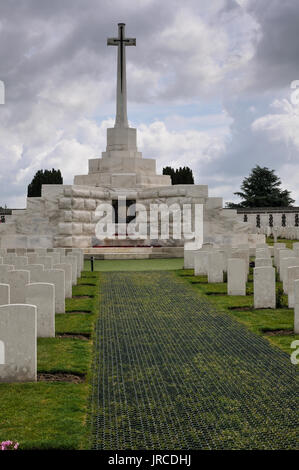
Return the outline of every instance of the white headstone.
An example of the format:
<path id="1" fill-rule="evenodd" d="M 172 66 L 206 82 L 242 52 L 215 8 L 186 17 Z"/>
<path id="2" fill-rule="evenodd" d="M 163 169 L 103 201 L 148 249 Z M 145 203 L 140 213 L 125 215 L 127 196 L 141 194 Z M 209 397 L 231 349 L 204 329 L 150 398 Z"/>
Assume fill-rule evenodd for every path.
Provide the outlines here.
<path id="1" fill-rule="evenodd" d="M 68 298 L 72 298 L 72 265 L 70 264 L 64 263 L 60 263 L 53 266 L 53 269 L 64 270 L 65 274 L 65 297 Z"/>
<path id="2" fill-rule="evenodd" d="M 295 305 L 294 306 L 294 332 L 295 334 L 299 334 L 299 279 L 294 281 L 294 301 Z"/>
<path id="3" fill-rule="evenodd" d="M 274 243 L 274 265 L 277 266 L 278 266 L 279 262 L 279 251 L 286 248 L 285 243 Z"/>
<path id="4" fill-rule="evenodd" d="M 4 265 L 0 265 L 0 283 L 6 283 L 7 276 L 7 272 L 15 270 L 13 265 L 2 264 Z"/>
<path id="5" fill-rule="evenodd" d="M 208 273 L 208 262 L 209 252 L 207 251 L 197 251 L 192 253 L 194 253 L 194 262 L 193 260 L 194 266 L 194 275 L 196 276 L 203 275 L 207 275 Z"/>
<path id="6" fill-rule="evenodd" d="M 67 263 L 67 264 L 71 263 L 72 265 L 72 285 L 76 285 L 77 283 L 77 257 L 75 256 L 68 255 L 65 257 L 61 257 L 61 263 Z"/>
<path id="7" fill-rule="evenodd" d="M 14 264 L 15 267 L 19 266 L 23 266 L 28 264 L 28 257 L 24 256 L 17 256 L 14 260 L 12 264 Z"/>
<path id="8" fill-rule="evenodd" d="M 81 273 L 84 269 L 84 250 L 80 248 L 74 248 L 73 247 L 72 252 L 79 253 L 80 255 L 80 275 Z"/>
<path id="9" fill-rule="evenodd" d="M 45 270 L 40 273 L 32 273 L 31 278 L 31 283 L 36 283 L 38 282 L 54 284 L 55 286 L 55 309 L 56 313 L 65 313 L 65 274 L 64 270 L 56 270 Z"/>
<path id="10" fill-rule="evenodd" d="M 238 295 L 242 296 L 246 295 L 246 282 L 245 263 L 244 259 L 233 258 L 235 259 L 228 259 L 227 282 L 227 287 L 228 295 Z"/>
<path id="11" fill-rule="evenodd" d="M 184 249 L 184 269 L 194 269 L 194 265 L 195 253 L 197 253 L 197 250 L 188 250 Z"/>
<path id="12" fill-rule="evenodd" d="M 280 279 L 283 283 L 284 292 L 287 293 L 287 268 L 293 266 L 299 266 L 299 258 L 291 257 L 287 257 L 289 258 L 283 258 L 281 259 L 280 268 Z"/>
<path id="13" fill-rule="evenodd" d="M 8 305 L 0 306 L 0 342 L 2 345 L 2 356 L 4 356 L 4 364 L 0 364 L 0 382 L 28 382 L 36 381 L 37 363 L 36 330 L 36 307 L 32 305 L 26 305 L 22 304 L 14 305 Z"/>
<path id="14" fill-rule="evenodd" d="M 48 252 L 47 254 L 48 258 L 50 256 L 52 258 L 53 266 L 56 264 L 59 264 L 61 260 L 61 256 L 60 253 L 56 252 Z"/>
<path id="15" fill-rule="evenodd" d="M 7 265 L 14 264 L 14 262 L 17 256 L 15 253 L 9 253 L 3 256 L 3 264 L 9 264 Z"/>
<path id="16" fill-rule="evenodd" d="M 36 263 L 33 264 L 43 264 L 45 269 L 52 269 L 53 267 L 53 258 L 50 256 L 38 256 L 37 259 Z"/>
<path id="17" fill-rule="evenodd" d="M 0 284 L 0 305 L 5 305 L 10 304 L 10 288 L 9 284 Z"/>
<path id="18" fill-rule="evenodd" d="M 28 264 L 38 264 L 37 259 L 39 255 L 36 253 L 29 253 L 28 251 L 27 256 L 28 260 Z"/>
<path id="19" fill-rule="evenodd" d="M 76 278 L 82 277 L 81 276 L 81 254 L 79 252 L 72 250 L 72 252 L 70 254 L 71 256 L 75 256 L 77 259 L 77 267 Z"/>
<path id="20" fill-rule="evenodd" d="M 0 342 L 0 365 L 4 365 L 5 363 L 5 346 L 3 341 L 1 339 Z"/>
<path id="21" fill-rule="evenodd" d="M 254 269 L 254 308 L 258 309 L 261 308 L 276 308 L 276 302 L 275 279 L 275 268 L 271 267 L 259 267 Z"/>
<path id="22" fill-rule="evenodd" d="M 287 258 L 294 257 L 294 254 L 292 250 L 288 249 L 280 249 L 278 252 L 278 262 L 277 267 L 279 274 L 280 272 L 280 268 L 282 259 Z"/>
<path id="23" fill-rule="evenodd" d="M 41 264 L 29 264 L 27 265 L 15 267 L 15 270 L 23 270 L 30 271 L 32 277 L 32 273 L 40 273 L 44 271 L 44 266 Z"/>
<path id="24" fill-rule="evenodd" d="M 273 260 L 269 257 L 267 258 L 256 258 L 255 261 L 255 267 L 271 266 L 271 267 L 273 266 L 272 261 Z"/>
<path id="25" fill-rule="evenodd" d="M 249 253 L 249 249 L 242 248 L 236 248 L 238 249 L 233 248 L 230 255 L 230 259 L 236 258 L 239 259 L 244 259 L 245 265 L 245 269 L 246 279 L 247 279 L 249 272 L 249 258 L 250 260 Z"/>
<path id="26" fill-rule="evenodd" d="M 47 254 L 47 249 L 45 248 L 36 248 L 35 251 L 36 254 L 40 256 L 46 256 Z"/>
<path id="27" fill-rule="evenodd" d="M 37 337 L 55 337 L 55 288 L 54 284 L 44 283 L 33 283 L 27 285 L 26 288 L 25 298 L 27 304 L 35 305 L 37 308 Z"/>
<path id="28" fill-rule="evenodd" d="M 30 271 L 24 271 L 21 270 L 17 271 L 7 271 L 7 279 L 6 283 L 10 285 L 10 300 L 11 304 L 25 304 L 25 287 L 30 281 Z"/>
<path id="29" fill-rule="evenodd" d="M 288 301 L 288 307 L 290 308 L 294 308 L 295 299 L 294 296 L 294 281 L 298 279 L 299 279 L 299 266 L 291 266 L 293 267 L 288 267 L 287 272 L 287 277 L 288 283 L 287 287 Z"/>
<path id="30" fill-rule="evenodd" d="M 215 251 L 214 251 L 208 254 L 208 282 L 211 283 L 222 283 L 223 281 L 223 258 L 222 253 Z"/>
<path id="31" fill-rule="evenodd" d="M 256 258 L 266 258 L 270 257 L 270 252 L 267 247 L 267 249 L 256 249 Z"/>

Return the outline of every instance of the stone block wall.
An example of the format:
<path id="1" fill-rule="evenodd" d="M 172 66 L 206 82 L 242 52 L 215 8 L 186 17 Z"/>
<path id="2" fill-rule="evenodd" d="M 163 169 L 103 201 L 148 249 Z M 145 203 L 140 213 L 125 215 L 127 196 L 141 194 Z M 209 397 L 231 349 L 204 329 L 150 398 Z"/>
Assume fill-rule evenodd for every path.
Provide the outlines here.
<path id="1" fill-rule="evenodd" d="M 72 247 L 85 248 L 97 245 L 116 245 L 118 240 L 96 240 L 95 232 L 97 221 L 96 208 L 102 203 L 111 203 L 112 200 L 125 195 L 128 200 L 133 200 L 144 205 L 149 215 L 150 204 L 165 204 L 169 206 L 176 203 L 181 207 L 185 204 L 191 204 L 193 211 L 195 204 L 203 204 L 204 234 L 204 242 L 221 244 L 234 243 L 249 243 L 249 238 L 253 244 L 256 237 L 250 234 L 250 225 L 240 221 L 235 210 L 223 210 L 221 198 L 208 197 L 208 187 L 204 185 L 179 185 L 140 189 L 111 189 L 100 187 L 69 185 L 45 185 L 42 189 L 42 198 L 29 198 L 26 210 L 8 217 L 7 222 L 0 227 L 0 247 L 7 248 L 33 248 L 39 246 L 48 248 L 55 247 Z M 165 241 L 159 238 L 155 240 L 137 241 L 136 244 L 141 245 L 148 244 L 166 246 L 184 246 L 185 239 L 176 240 L 171 237 Z M 170 234 L 172 234 L 172 226 L 170 222 Z M 150 219 L 148 214 L 148 224 Z"/>

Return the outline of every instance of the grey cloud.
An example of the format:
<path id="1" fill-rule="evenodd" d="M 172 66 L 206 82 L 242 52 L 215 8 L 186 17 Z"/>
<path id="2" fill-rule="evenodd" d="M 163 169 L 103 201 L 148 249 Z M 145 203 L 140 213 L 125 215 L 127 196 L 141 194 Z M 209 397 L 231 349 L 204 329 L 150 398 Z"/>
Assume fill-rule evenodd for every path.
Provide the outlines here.
<path id="1" fill-rule="evenodd" d="M 227 185 L 227 192 L 239 189 L 234 186 L 257 162 L 278 169 L 286 151 L 282 143 L 271 144 L 266 137 L 252 132 L 251 123 L 257 117 L 269 112 L 268 104 L 281 94 L 291 80 L 298 78 L 298 42 L 297 38 L 299 3 L 291 0 L 278 1 L 250 0 L 246 12 L 233 0 L 190 0 L 186 2 L 172 0 L 136 2 L 103 0 L 13 0 L 0 3 L 0 78 L 5 82 L 7 103 L 0 110 L 0 127 L 7 133 L 3 135 L 5 146 L 1 149 L 2 174 L 7 186 L 1 188 L 1 201 L 24 194 L 27 181 L 16 182 L 16 175 L 20 168 L 28 169 L 34 158 L 48 148 L 51 155 L 55 154 L 55 134 L 65 127 L 67 136 L 71 139 L 70 123 L 84 117 L 95 118 L 87 104 L 80 109 L 66 103 L 68 96 L 57 101 L 43 98 L 52 89 L 58 93 L 71 93 L 77 83 L 80 91 L 88 99 L 89 92 L 84 86 L 87 80 L 98 90 L 102 103 L 97 114 L 114 115 L 116 51 L 106 46 L 106 38 L 117 34 L 117 21 L 127 22 L 127 35 L 137 37 L 137 47 L 128 52 L 130 78 L 129 94 L 132 105 L 144 106 L 148 103 L 157 107 L 157 117 L 165 105 L 169 107 L 178 102 L 218 100 L 234 120 L 231 129 L 231 139 L 223 156 L 199 163 L 195 169 L 200 183 L 210 183 L 212 188 Z M 179 11 L 189 12 L 194 21 L 202 21 L 206 27 L 201 40 L 208 38 L 207 48 L 199 44 L 190 49 L 172 47 L 178 31 L 173 31 L 167 41 L 164 36 L 166 30 L 172 27 Z M 7 158 L 17 145 L 25 146 L 17 163 Z M 251 48 L 257 48 L 253 58 L 243 63 L 243 56 Z M 39 127 L 42 115 L 49 133 L 45 138 Z M 222 33 L 228 43 L 222 56 Z M 256 107 L 256 115 L 252 115 L 248 110 L 251 104 Z M 262 35 L 259 42 L 255 22 L 259 25 Z M 193 32 L 186 29 L 181 36 L 187 38 Z M 209 70 L 207 66 L 209 59 L 216 62 Z M 210 82 L 208 72 L 216 75 L 215 80 Z M 227 66 L 236 61 L 235 69 Z M 71 160 L 71 154 L 62 157 Z M 39 142 L 44 138 L 45 147 Z"/>

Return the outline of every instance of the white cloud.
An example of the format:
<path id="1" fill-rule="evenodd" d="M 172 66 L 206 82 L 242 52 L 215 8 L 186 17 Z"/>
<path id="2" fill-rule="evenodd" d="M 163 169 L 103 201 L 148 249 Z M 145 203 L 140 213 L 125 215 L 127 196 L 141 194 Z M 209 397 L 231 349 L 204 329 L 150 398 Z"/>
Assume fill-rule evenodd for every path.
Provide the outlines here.
<path id="1" fill-rule="evenodd" d="M 282 100 L 275 100 L 272 104 L 272 108 L 277 112 L 267 114 L 256 119 L 252 124 L 252 129 L 256 132 L 265 132 L 271 142 L 281 141 L 287 145 L 285 146 L 293 145 L 299 152 L 299 105 L 293 105 L 287 98 Z"/>
<path id="2" fill-rule="evenodd" d="M 192 168 L 196 174 L 200 174 L 201 167 L 218 158 L 225 149 L 226 140 L 226 136 L 211 136 L 208 132 L 204 132 L 193 130 L 172 131 L 166 128 L 165 122 L 157 121 L 149 125 L 142 124 L 139 128 L 138 140 L 140 144 L 140 149 L 144 152 L 144 157 L 157 159 L 157 168 L 161 171 L 163 167 L 168 165 L 176 167 L 183 166 L 188 166 Z"/>
<path id="3" fill-rule="evenodd" d="M 72 182 L 73 175 L 87 172 L 87 159 L 100 156 L 106 145 L 106 127 L 112 126 L 115 103 L 116 48 L 106 48 L 106 38 L 117 34 L 116 23 L 121 20 L 127 22 L 127 35 L 137 37 L 137 48 L 129 48 L 127 74 L 128 78 L 129 110 L 135 109 L 134 119 L 139 122 L 138 139 L 145 158 L 156 158 L 158 168 L 168 165 L 192 167 L 198 182 L 210 185 L 212 194 L 230 199 L 252 167 L 257 163 L 274 168 L 287 185 L 296 186 L 298 151 L 298 118 L 283 98 L 283 92 L 290 82 L 298 77 L 297 44 L 299 5 L 291 0 L 274 0 L 267 10 L 259 0 L 191 0 L 187 2 L 150 0 L 134 2 L 102 0 L 100 8 L 98 0 L 53 0 L 49 2 L 32 0 L 12 5 L 8 1 L 0 4 L 0 50 L 3 79 L 6 86 L 6 104 L 0 107 L 0 143 L 1 183 L 0 204 L 24 205 L 26 188 L 36 170 L 53 166 L 61 168 L 66 183 Z M 271 101 L 275 105 L 269 110 Z"/>

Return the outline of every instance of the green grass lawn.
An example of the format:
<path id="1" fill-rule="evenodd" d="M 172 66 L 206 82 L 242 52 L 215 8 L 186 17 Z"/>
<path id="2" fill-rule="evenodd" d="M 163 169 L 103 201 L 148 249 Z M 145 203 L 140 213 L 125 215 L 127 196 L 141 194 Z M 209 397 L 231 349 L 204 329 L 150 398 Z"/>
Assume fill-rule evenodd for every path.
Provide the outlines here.
<path id="1" fill-rule="evenodd" d="M 99 309 L 99 294 L 100 272 L 90 272 L 90 262 L 85 260 L 85 270 L 73 290 L 73 299 L 66 299 L 66 314 L 56 314 L 56 338 L 38 338 L 38 373 L 43 374 L 73 374 L 81 380 L 77 383 L 59 382 L 55 381 L 19 384 L 0 384 L 0 440 L 11 440 L 20 442 L 20 449 L 83 449 L 88 447 L 88 429 L 86 422 L 88 400 L 90 392 L 88 383 L 92 358 L 92 343 L 95 322 Z M 252 269 L 247 286 L 248 295 L 244 297 L 227 297 L 226 292 L 227 284 L 208 284 L 205 276 L 194 277 L 193 271 L 183 270 L 183 259 L 148 259 L 144 260 L 99 260 L 95 262 L 95 271 L 147 271 L 176 270 L 176 274 L 188 282 L 219 309 L 232 316 L 257 334 L 265 336 L 268 340 L 288 353 L 292 352 L 289 346 L 294 339 L 299 339 L 299 335 L 285 335 L 269 336 L 265 334 L 265 330 L 293 330 L 293 310 L 286 307 L 286 296 L 282 297 L 283 307 L 275 309 L 253 310 L 252 279 Z M 280 240 L 290 246 L 294 241 Z M 82 335 L 78 339 L 70 335 Z"/>
<path id="2" fill-rule="evenodd" d="M 126 260 L 95 260 L 94 265 L 94 270 L 97 271 L 107 272 L 110 271 L 152 271 L 171 270 L 175 270 L 182 269 L 184 261 L 183 258 L 166 258 L 164 259 L 148 259 Z M 84 270 L 90 271 L 90 260 L 85 260 Z"/>
<path id="3" fill-rule="evenodd" d="M 86 298 L 78 298 L 66 299 L 66 312 L 90 312 L 88 313 L 69 313 L 56 315 L 56 338 L 38 338 L 38 373 L 47 374 L 73 374 L 81 379 L 81 383 L 54 382 L 44 382 L 17 384 L 0 384 L 0 405 L 1 413 L 0 440 L 12 440 L 20 442 L 20 449 L 83 449 L 88 447 L 87 438 L 88 433 L 86 422 L 88 399 L 90 392 L 88 382 L 92 357 L 92 338 L 95 320 L 98 313 L 99 297 L 99 273 L 83 272 L 77 286 L 73 287 L 73 296 L 90 296 Z M 66 334 L 71 335 L 86 334 L 87 338 L 58 337 Z"/>
<path id="4" fill-rule="evenodd" d="M 289 354 L 293 351 L 290 347 L 292 341 L 299 340 L 299 335 L 289 334 L 285 335 L 281 334 L 270 336 L 268 331 L 283 330 L 293 330 L 294 313 L 293 309 L 288 309 L 287 304 L 287 296 L 283 295 L 281 308 L 273 309 L 261 309 L 255 310 L 253 307 L 253 276 L 251 267 L 246 289 L 247 291 L 247 296 L 227 296 L 227 283 L 208 284 L 207 280 L 207 276 L 194 276 L 193 270 L 179 270 L 177 274 L 189 283 L 210 301 L 221 311 L 225 312 L 244 324 L 255 333 L 266 337 L 269 341 L 282 349 Z M 277 288 L 281 287 L 281 283 L 277 281 Z"/>
<path id="5" fill-rule="evenodd" d="M 285 239 L 278 238 L 277 241 L 278 242 L 285 243 L 287 248 L 292 248 L 294 242 L 299 242 L 299 240 L 295 240 Z M 275 245 L 274 244 L 274 239 L 270 237 L 267 237 L 266 242 L 271 246 Z"/>

